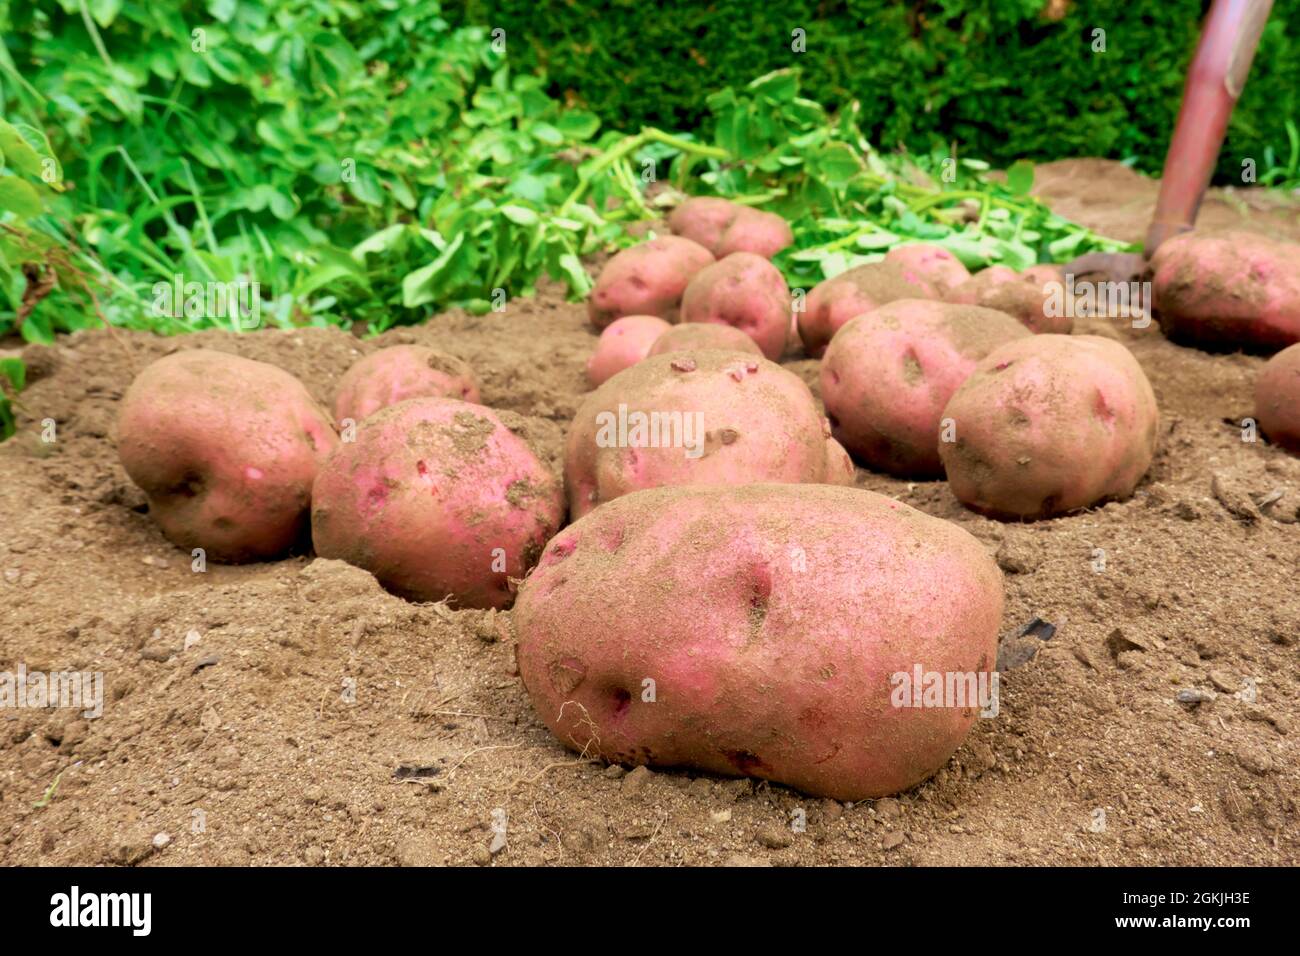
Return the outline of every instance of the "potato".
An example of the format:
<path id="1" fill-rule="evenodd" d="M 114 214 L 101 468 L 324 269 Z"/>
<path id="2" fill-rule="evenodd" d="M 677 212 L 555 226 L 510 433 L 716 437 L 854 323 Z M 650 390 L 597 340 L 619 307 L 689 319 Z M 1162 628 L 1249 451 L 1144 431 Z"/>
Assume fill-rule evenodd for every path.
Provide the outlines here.
<path id="1" fill-rule="evenodd" d="M 980 711 L 996 713 L 995 663 L 1003 600 L 1001 574 L 982 545 L 961 528 L 869 491 L 825 485 L 756 484 L 740 487 L 678 487 L 641 491 L 607 503 L 553 538 L 534 573 L 522 584 L 514 613 L 519 673 L 540 717 L 562 743 L 578 751 L 618 763 L 692 767 L 721 774 L 757 776 L 837 800 L 859 800 L 903 791 L 937 771 L 957 749 Z"/>
<path id="2" fill-rule="evenodd" d="M 1257 380 L 1255 392 L 1255 414 L 1259 427 L 1270 441 L 1295 454 L 1300 454 L 1300 343 L 1281 350 L 1266 363 Z"/>
<path id="3" fill-rule="evenodd" d="M 361 359 L 349 368 L 337 386 L 333 411 L 337 421 L 360 421 L 382 408 L 413 397 L 448 397 L 477 404 L 481 399 L 471 367 L 459 359 L 419 345 L 398 345 L 381 349 Z"/>
<path id="4" fill-rule="evenodd" d="M 604 502 L 636 490 L 663 485 L 698 484 L 739 484 L 757 482 L 823 482 L 832 472 L 828 457 L 829 424 L 819 412 L 810 390 L 798 376 L 760 357 L 722 350 L 699 350 L 650 357 L 613 377 L 588 396 L 578 410 L 566 439 L 564 474 L 571 513 L 575 519 Z"/>
<path id="5" fill-rule="evenodd" d="M 931 244 L 917 243 L 892 248 L 886 255 L 884 261 L 899 268 L 906 280 L 921 287 L 927 298 L 941 298 L 954 288 L 971 278 L 969 271 L 953 254 L 943 247 Z"/>
<path id="6" fill-rule="evenodd" d="M 827 438 L 827 474 L 825 479 L 826 483 L 839 485 L 852 486 L 856 485 L 856 469 L 855 465 L 846 449 L 837 441 L 833 438 Z"/>
<path id="7" fill-rule="evenodd" d="M 879 262 L 856 267 L 816 285 L 808 294 L 804 311 L 797 316 L 799 334 L 805 350 L 811 357 L 820 357 L 833 336 L 850 319 L 898 299 L 910 299 L 918 297 L 918 287 L 905 279 L 901 271 L 896 265 Z"/>
<path id="8" fill-rule="evenodd" d="M 1166 334 L 1177 341 L 1223 349 L 1241 348 L 1275 350 L 1300 341 L 1300 244 L 1284 242 L 1245 232 L 1213 234 L 1190 232 L 1164 241 L 1151 260 L 1154 312 Z"/>
<path id="9" fill-rule="evenodd" d="M 747 252 L 769 259 L 793 243 L 793 236 L 789 226 L 780 215 L 761 211 L 718 197 L 691 197 L 675 208 L 668 218 L 669 229 L 675 234 L 696 241 L 719 259 L 738 252 Z"/>
<path id="10" fill-rule="evenodd" d="M 956 304 L 976 305 L 1005 312 L 1011 315 L 1034 333 L 1069 334 L 1073 328 L 1073 318 L 1068 309 L 1055 310 L 1050 304 L 1053 298 L 1039 272 L 1032 276 L 1022 275 L 1005 266 L 994 265 L 978 272 L 965 282 L 949 291 L 946 300 Z"/>
<path id="11" fill-rule="evenodd" d="M 338 442 L 330 417 L 296 378 L 275 366 L 208 349 L 184 349 L 151 363 L 134 379 L 121 404 L 117 427 L 118 454 L 126 472 L 148 497 L 150 512 L 168 539 L 184 549 L 202 548 L 212 561 L 241 562 L 280 556 L 305 536 L 311 488 L 319 466 Z"/>
<path id="12" fill-rule="evenodd" d="M 1152 462 L 1158 426 L 1158 412 L 1153 391 L 1140 366 L 1124 346 L 1105 337 L 1044 334 L 1007 343 L 990 352 L 952 396 L 942 415 L 953 420 L 956 441 L 939 441 L 939 451 L 952 492 L 969 508 L 997 518 L 1042 518 L 1083 508 L 1108 498 L 1129 496 Z"/>
<path id="13" fill-rule="evenodd" d="M 777 361 L 782 355 L 791 318 L 790 292 L 780 271 L 761 256 L 745 252 L 736 252 L 696 273 L 687 286 L 682 300 L 681 319 L 684 323 L 720 323 L 737 328 L 750 337 L 769 360 Z"/>
<path id="14" fill-rule="evenodd" d="M 675 236 L 662 236 L 620 251 L 607 262 L 597 279 L 588 302 L 589 319 L 597 329 L 603 329 L 615 319 L 627 315 L 652 315 L 671 321 L 676 320 L 682 295 L 689 280 L 701 269 L 715 261 L 707 249 L 688 239 Z"/>
<path id="15" fill-rule="evenodd" d="M 869 467 L 901 477 L 924 479 L 943 476 L 938 450 L 942 414 L 947 401 L 985 355 L 1002 344 L 1031 334 L 1009 315 L 995 310 L 917 299 L 898 300 L 849 321 L 832 339 L 821 365 L 821 392 L 834 435 L 849 452 Z"/>
<path id="16" fill-rule="evenodd" d="M 768 259 L 793 244 L 793 236 L 790 226 L 780 215 L 742 206 L 736 216 L 723 232 L 715 249 L 711 250 L 719 259 L 739 253 L 749 253 Z"/>
<path id="17" fill-rule="evenodd" d="M 661 355 L 673 352 L 692 351 L 702 349 L 729 350 L 755 355 L 763 354 L 753 339 L 734 326 L 718 323 L 688 323 L 672 327 L 657 339 L 650 350 L 649 355 Z"/>
<path id="18" fill-rule="evenodd" d="M 723 234 L 742 207 L 729 200 L 716 197 L 691 197 L 680 204 L 669 214 L 667 221 L 668 227 L 674 234 L 692 240 L 713 253 L 720 241 Z"/>
<path id="19" fill-rule="evenodd" d="M 615 374 L 645 358 L 658 339 L 674 326 L 656 316 L 634 315 L 616 319 L 601 332 L 595 351 L 588 361 L 586 369 L 588 380 L 592 387 L 597 387 Z"/>
<path id="20" fill-rule="evenodd" d="M 321 469 L 313 488 L 311 522 L 317 554 L 340 559 L 371 572 L 386 589 L 417 602 L 450 599 L 462 607 L 501 608 L 513 599 L 512 582 L 525 574 L 564 519 L 564 506 L 558 480 L 490 408 L 451 399 L 415 398 L 387 407 L 359 423 L 354 442 L 342 443 Z"/>

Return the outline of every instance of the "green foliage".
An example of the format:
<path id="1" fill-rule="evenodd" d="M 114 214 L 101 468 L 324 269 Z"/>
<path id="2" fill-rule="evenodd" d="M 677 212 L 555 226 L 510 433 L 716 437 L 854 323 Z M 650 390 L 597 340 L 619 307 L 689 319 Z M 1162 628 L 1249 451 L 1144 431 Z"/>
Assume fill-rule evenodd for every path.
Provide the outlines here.
<path id="1" fill-rule="evenodd" d="M 12 402 L 25 386 L 26 366 L 20 358 L 0 358 L 0 441 L 8 438 L 15 433 L 15 419 L 12 408 Z"/>
<path id="2" fill-rule="evenodd" d="M 0 99 L 16 133 L 0 126 L 1 176 L 0 196 L 15 196 L 0 213 L 5 299 L 0 302 L 0 335 L 17 327 L 32 342 L 100 323 L 172 333 L 212 326 L 246 329 L 240 318 L 189 308 L 189 284 L 256 282 L 266 320 L 277 326 L 353 324 L 377 331 L 456 305 L 478 313 L 531 290 L 543 274 L 566 282 L 575 297 L 589 290 L 580 258 L 598 248 L 632 243 L 627 222 L 652 218 L 673 193 L 647 187 L 667 175 L 679 194 L 717 193 L 780 211 L 794 223 L 797 245 L 778 261 L 796 284 L 808 284 L 914 238 L 942 242 L 972 265 L 1003 261 L 1016 266 L 1115 245 L 1063 221 L 1027 196 L 1033 167 L 1015 164 L 1003 183 L 986 179 L 987 164 L 937 151 L 908 158 L 878 153 L 862 131 L 868 105 L 852 100 L 834 116 L 801 92 L 798 72 L 785 69 L 699 99 L 710 109 L 712 142 L 650 128 L 631 135 L 601 128 L 595 114 L 548 97 L 544 76 L 518 73 L 485 26 L 451 28 L 427 0 L 175 0 L 169 5 L 87 0 L 43 0 L 21 6 L 0 2 Z M 184 282 L 187 308 L 156 308 L 158 294 Z"/>
<path id="3" fill-rule="evenodd" d="M 856 98 L 861 104 L 860 126 L 871 140 L 890 150 L 902 145 L 923 154 L 955 144 L 959 152 L 1005 165 L 1019 158 L 1042 160 L 1081 155 L 1133 159 L 1143 171 L 1159 173 L 1181 98 L 1183 81 L 1199 32 L 1203 0 L 1093 0 L 1063 3 L 1040 0 L 796 0 L 764 5 L 747 0 L 663 0 L 649 6 L 639 0 L 605 0 L 599 16 L 587 15 L 578 0 L 461 0 L 446 5 L 449 19 L 506 30 L 511 60 L 520 69 L 544 68 L 553 88 L 587 105 L 612 125 L 695 129 L 710 118 L 698 92 L 742 84 L 760 73 L 797 65 L 809 97 L 834 109 Z M 1275 7 L 1222 154 L 1219 172 L 1223 180 L 1240 182 L 1242 158 L 1254 158 L 1263 169 L 1265 150 L 1287 155 L 1286 118 L 1300 115 L 1300 3 L 1275 3 Z M 803 30 L 807 52 L 793 52 L 794 30 Z M 1096 28 L 1105 30 L 1105 52 L 1094 52 Z M 1053 21 L 1047 11 L 1061 6 L 1069 12 Z"/>
<path id="4" fill-rule="evenodd" d="M 687 153 L 673 158 L 673 181 L 698 194 L 688 176 L 721 195 L 748 203 L 762 203 L 791 221 L 796 244 L 776 259 L 793 286 L 806 286 L 860 264 L 877 260 L 890 248 L 914 240 L 944 245 L 970 267 L 1001 263 L 1019 270 L 1041 261 L 1062 261 L 1089 251 L 1127 249 L 1059 217 L 1029 195 L 1034 175 L 1032 164 L 1020 160 L 1010 167 L 1003 182 L 987 178 L 988 163 L 936 153 L 921 158 L 879 154 L 857 126 L 862 111 L 854 101 L 832 118 L 818 104 L 800 96 L 798 75 L 785 69 L 756 79 L 737 92 L 726 88 L 708 98 L 718 147 L 742 162 L 705 158 L 706 169 L 694 168 L 699 160 Z"/>
<path id="5" fill-rule="evenodd" d="M 431 303 L 482 306 L 484 288 L 526 292 L 540 269 L 576 277 L 573 227 L 540 216 L 577 182 L 570 151 L 594 136 L 600 122 L 588 112 L 563 108 L 539 90 L 539 78 L 514 74 L 481 28 L 451 29 L 427 0 L 222 0 L 139 3 L 40 0 L 33 4 L 0 2 L 0 72 L 5 112 L 49 129 L 75 188 L 53 209 L 48 231 L 67 230 L 63 240 L 81 251 L 80 265 L 106 285 L 91 311 L 61 283 L 23 333 L 34 339 L 104 319 L 120 325 L 178 331 L 208 323 L 209 317 L 157 315 L 150 309 L 154 282 L 258 280 L 273 324 L 363 322 L 375 328 L 422 319 Z"/>

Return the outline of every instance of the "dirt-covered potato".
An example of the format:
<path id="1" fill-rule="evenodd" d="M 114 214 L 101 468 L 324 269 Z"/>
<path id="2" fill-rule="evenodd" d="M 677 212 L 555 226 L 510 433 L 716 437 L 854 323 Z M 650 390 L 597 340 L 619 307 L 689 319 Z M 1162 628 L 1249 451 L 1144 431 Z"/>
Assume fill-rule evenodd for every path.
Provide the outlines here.
<path id="1" fill-rule="evenodd" d="M 984 356 L 1004 343 L 1031 335 L 1017 320 L 1000 311 L 919 299 L 898 300 L 850 320 L 832 339 L 821 365 L 821 392 L 836 439 L 864 465 L 902 477 L 933 478 L 943 475 L 938 446 L 943 410 L 951 396 Z"/>
<path id="2" fill-rule="evenodd" d="M 746 252 L 736 252 L 699 271 L 685 289 L 681 309 L 682 323 L 717 323 L 733 327 L 748 335 L 768 359 L 777 361 L 784 350 L 791 319 L 791 302 L 789 289 L 781 272 L 764 257 Z"/>
<path id="3" fill-rule="evenodd" d="M 593 389 L 617 373 L 644 359 L 661 336 L 674 327 L 657 316 L 632 315 L 616 319 L 601 332 L 596 347 L 586 366 L 587 378 Z"/>
<path id="4" fill-rule="evenodd" d="M 727 775 L 749 775 L 783 783 L 813 795 L 854 801 L 898 792 L 925 780 L 949 759 L 980 714 L 998 710 L 994 671 L 1003 600 L 1001 574 L 984 547 L 962 528 L 870 491 L 826 485 L 753 484 L 741 487 L 678 487 L 641 491 L 608 503 L 555 536 L 520 591 L 514 613 L 519 673 L 541 719 L 567 747 L 617 763 L 692 767 Z"/>
<path id="5" fill-rule="evenodd" d="M 337 421 L 360 421 L 382 408 L 414 397 L 443 397 L 478 403 L 481 398 L 474 374 L 466 363 L 452 356 L 419 345 L 398 345 L 381 349 L 359 360 L 341 378 L 335 393 L 334 414 Z"/>
<path id="6" fill-rule="evenodd" d="M 924 290 L 927 298 L 941 299 L 951 290 L 970 279 L 970 272 L 951 252 L 940 246 L 922 243 L 916 243 L 893 248 L 885 256 L 884 261 L 898 267 L 906 280 L 918 285 Z"/>
<path id="7" fill-rule="evenodd" d="M 916 298 L 923 293 L 916 284 L 907 280 L 896 265 L 879 262 L 856 267 L 816 285 L 808 294 L 804 310 L 797 315 L 798 332 L 806 352 L 812 357 L 821 357 L 832 337 L 849 320 L 895 300 Z"/>
<path id="8" fill-rule="evenodd" d="M 972 509 L 998 518 L 1040 518 L 1080 509 L 1109 498 L 1129 496 L 1152 462 L 1158 429 L 1158 412 L 1152 388 L 1133 355 L 1119 342 L 1093 335 L 1068 336 L 1047 334 L 1012 341 L 990 352 L 956 391 L 942 413 L 953 422 L 955 441 L 940 440 L 939 451 L 951 489 L 959 500 Z"/>
<path id="9" fill-rule="evenodd" d="M 1258 425 L 1268 439 L 1295 454 L 1300 454 L 1300 342 L 1280 351 L 1266 363 L 1257 380 L 1255 392 L 1255 412 Z"/>
<path id="10" fill-rule="evenodd" d="M 976 305 L 1008 313 L 1036 334 L 1069 334 L 1073 328 L 1073 317 L 1067 308 L 1055 309 L 1051 292 L 1047 289 L 1041 273 L 1021 274 L 1005 266 L 994 265 L 975 273 L 969 280 L 951 289 L 946 297 L 947 301 L 957 304 Z"/>
<path id="11" fill-rule="evenodd" d="M 1210 234 L 1191 232 L 1168 239 L 1160 246 L 1151 261 L 1154 311 L 1165 333 L 1174 340 L 1219 349 L 1245 348 L 1275 350 L 1300 341 L 1300 245 L 1245 232 Z"/>
<path id="12" fill-rule="evenodd" d="M 650 315 L 676 322 L 682 295 L 688 282 L 698 271 L 716 261 L 707 249 L 688 239 L 676 236 L 662 236 L 618 252 L 605 265 L 596 281 L 588 301 L 588 315 L 596 329 L 603 329 L 619 317 L 630 315 Z"/>
<path id="13" fill-rule="evenodd" d="M 354 442 L 341 443 L 322 468 L 313 487 L 311 520 L 316 552 L 324 558 L 338 558 L 371 572 L 389 591 L 417 601 L 438 601 L 448 598 L 458 605 L 479 608 L 502 608 L 513 600 L 513 581 L 523 577 L 563 521 L 564 508 L 560 484 L 524 442 L 489 408 L 450 399 L 416 398 L 390 406 L 359 423 Z"/>
<path id="14" fill-rule="evenodd" d="M 673 352 L 693 351 L 701 349 L 730 350 L 761 356 L 761 351 L 753 339 L 734 326 L 718 323 L 691 322 L 671 327 L 656 340 L 649 351 L 649 355 L 661 355 Z"/>
<path id="15" fill-rule="evenodd" d="M 602 503 L 642 488 L 687 484 L 741 484 L 761 481 L 820 482 L 828 480 L 828 426 L 807 386 L 798 376 L 758 356 L 723 350 L 698 350 L 650 357 L 615 376 L 588 396 L 579 408 L 566 439 L 565 481 L 572 517 L 579 517 Z"/>
<path id="16" fill-rule="evenodd" d="M 295 377 L 275 366 L 212 350 L 186 348 L 145 366 L 129 387 L 121 406 L 117 426 L 118 457 L 130 478 L 146 493 L 151 515 L 169 540 L 185 549 L 203 548 L 208 559 L 225 562 L 243 562 L 280 556 L 305 537 L 311 488 L 319 466 L 338 441 L 329 415 Z"/>

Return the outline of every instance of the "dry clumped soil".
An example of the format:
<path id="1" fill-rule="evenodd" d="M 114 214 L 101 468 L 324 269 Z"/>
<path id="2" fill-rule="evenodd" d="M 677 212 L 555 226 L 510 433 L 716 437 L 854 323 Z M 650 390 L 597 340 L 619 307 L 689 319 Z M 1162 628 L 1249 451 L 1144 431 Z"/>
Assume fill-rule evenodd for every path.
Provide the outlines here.
<path id="1" fill-rule="evenodd" d="M 103 672 L 104 716 L 89 721 L 68 710 L 0 709 L 0 864 L 407 864 L 1077 864 L 1300 864 L 1300 599 L 1300 460 L 1241 435 L 1261 357 L 1190 350 L 1113 320 L 1081 320 L 1078 331 L 1115 337 L 1131 348 L 1152 382 L 1163 414 L 1157 460 L 1133 499 L 1030 525 L 999 523 L 963 510 L 942 482 L 909 483 L 858 470 L 858 484 L 959 524 L 982 541 L 1007 573 L 1000 704 L 931 781 L 891 798 L 846 805 L 747 779 L 602 766 L 562 749 L 531 709 L 515 669 L 508 612 L 457 611 L 389 596 L 362 570 L 309 556 L 193 572 L 189 556 L 167 544 L 116 460 L 112 433 L 117 406 L 134 373 L 169 350 L 203 345 L 274 363 L 296 375 L 323 402 L 354 360 L 376 347 L 403 342 L 434 346 L 468 362 L 481 378 L 483 397 L 557 469 L 565 429 L 585 391 L 583 365 L 594 341 L 582 307 L 550 288 L 485 317 L 450 314 L 364 342 L 338 329 L 174 337 L 93 330 L 25 350 L 31 382 L 20 407 L 20 435 L 0 448 L 0 670 Z M 1082 161 L 1039 168 L 1039 189 L 1061 212 L 1127 239 L 1141 236 L 1156 186 L 1117 165 Z M 1211 197 L 1206 218 L 1300 240 L 1296 215 Z M 817 389 L 817 362 L 787 357 L 785 364 Z M 40 442 L 43 419 L 56 421 L 56 442 Z"/>

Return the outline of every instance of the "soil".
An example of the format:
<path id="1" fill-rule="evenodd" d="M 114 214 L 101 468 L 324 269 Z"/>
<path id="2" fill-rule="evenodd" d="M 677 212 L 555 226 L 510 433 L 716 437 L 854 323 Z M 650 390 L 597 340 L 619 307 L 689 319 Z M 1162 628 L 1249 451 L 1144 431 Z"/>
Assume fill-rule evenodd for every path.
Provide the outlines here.
<path id="1" fill-rule="evenodd" d="M 1110 320 L 1082 320 L 1079 330 L 1123 340 L 1150 376 L 1163 414 L 1157 462 L 1132 499 L 1032 525 L 1000 523 L 963 510 L 942 482 L 909 483 L 859 470 L 857 483 L 959 524 L 980 539 L 1007 572 L 1000 704 L 933 779 L 896 797 L 845 805 L 747 779 L 602 766 L 563 750 L 533 712 L 515 671 L 507 615 L 404 602 L 349 565 L 300 555 L 275 562 L 192 571 L 189 555 L 168 545 L 117 462 L 112 434 L 116 406 L 135 371 L 171 349 L 203 345 L 278 364 L 298 376 L 323 400 L 360 354 L 396 341 L 431 345 L 465 360 L 479 373 L 485 404 L 518 413 L 552 465 L 585 386 L 582 367 L 594 341 L 582 308 L 551 287 L 485 317 L 450 314 L 364 342 L 336 329 L 172 337 L 92 330 L 26 350 L 32 383 L 22 397 L 19 435 L 0 449 L 0 670 L 103 672 L 104 715 L 88 721 L 70 710 L 0 709 L 0 864 L 867 864 L 1299 864 L 1300 606 L 1300 460 L 1242 434 L 1261 357 L 1207 354 Z M 1120 166 L 1088 160 L 1041 167 L 1038 188 L 1061 212 L 1123 238 L 1141 238 L 1156 187 Z M 1296 211 L 1252 209 L 1215 197 L 1206 216 L 1300 239 Z M 815 389 L 817 362 L 786 359 Z M 43 420 L 54 419 L 55 442 L 40 441 Z"/>

